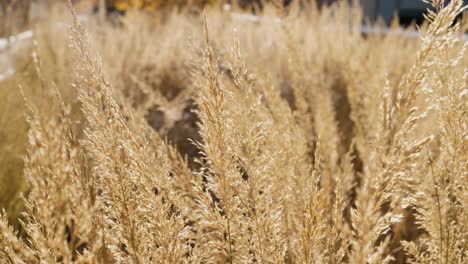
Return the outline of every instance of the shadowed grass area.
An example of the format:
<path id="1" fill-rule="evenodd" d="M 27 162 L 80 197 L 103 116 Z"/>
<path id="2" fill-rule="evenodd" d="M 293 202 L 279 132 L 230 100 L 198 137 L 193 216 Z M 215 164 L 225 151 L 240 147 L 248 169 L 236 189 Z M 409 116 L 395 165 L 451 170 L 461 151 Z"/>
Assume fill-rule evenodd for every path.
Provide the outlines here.
<path id="1" fill-rule="evenodd" d="M 27 139 L 26 137 L 27 127 L 25 119 L 25 111 L 24 102 L 21 97 L 19 89 L 15 81 L 10 79 L 0 83 L 0 96 L 2 99 L 2 104 L 0 114 L 0 206 L 1 208 L 5 208 L 14 224 L 19 216 L 22 206 L 22 202 L 19 196 L 19 192 L 24 190 L 25 184 L 23 173 L 23 159 L 26 152 L 26 147 Z"/>

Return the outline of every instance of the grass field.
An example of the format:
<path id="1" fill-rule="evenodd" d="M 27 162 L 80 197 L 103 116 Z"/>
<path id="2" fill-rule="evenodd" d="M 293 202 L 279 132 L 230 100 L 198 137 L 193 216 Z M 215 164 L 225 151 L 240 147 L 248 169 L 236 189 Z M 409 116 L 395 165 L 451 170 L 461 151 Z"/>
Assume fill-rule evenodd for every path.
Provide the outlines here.
<path id="1" fill-rule="evenodd" d="M 403 34 L 361 34 L 361 9 L 340 2 L 320 10 L 313 6 L 284 9 L 266 6 L 255 18 L 231 11 L 208 8 L 203 12 L 191 9 L 156 13 L 133 11 L 106 20 L 90 15 L 83 24 L 67 6 L 58 5 L 48 10 L 49 14 L 31 25 L 33 36 L 29 45 L 8 54 L 14 74 L 0 82 L 0 205 L 0 263 L 468 263 L 468 99 L 468 59 L 465 53 L 467 19 L 454 21 L 465 9 L 461 0 L 453 0 L 447 5 L 433 0 L 435 11 L 429 13 L 417 39 Z M 403 31 L 395 22 L 390 29 L 396 33 Z"/>

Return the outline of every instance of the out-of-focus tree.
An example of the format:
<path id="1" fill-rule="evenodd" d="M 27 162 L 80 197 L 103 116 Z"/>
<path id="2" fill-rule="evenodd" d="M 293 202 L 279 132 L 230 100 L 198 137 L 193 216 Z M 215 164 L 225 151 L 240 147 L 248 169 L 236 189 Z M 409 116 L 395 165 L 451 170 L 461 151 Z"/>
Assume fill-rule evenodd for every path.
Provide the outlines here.
<path id="1" fill-rule="evenodd" d="M 149 11 L 154 11 L 172 7 L 195 6 L 203 6 L 207 4 L 212 4 L 219 1 L 215 0 L 174 0 L 170 1 L 160 0 L 106 0 L 106 5 L 108 8 L 110 7 L 120 11 L 125 11 L 131 8 L 135 8 L 142 9 Z"/>
<path id="2" fill-rule="evenodd" d="M 244 9 L 248 9 L 252 8 L 257 9 L 261 9 L 266 4 L 282 5 L 286 5 L 290 4 L 293 0 L 168 0 L 170 1 L 164 0 L 105 0 L 107 8 L 111 8 L 115 9 L 119 11 L 125 11 L 131 8 L 135 8 L 142 9 L 149 11 L 161 10 L 162 9 L 174 7 L 183 7 L 190 6 L 203 7 L 207 5 L 218 4 L 226 4 L 235 5 L 240 7 Z M 310 1 L 308 0 L 299 0 L 302 1 Z M 93 0 L 98 2 L 99 0 Z"/>

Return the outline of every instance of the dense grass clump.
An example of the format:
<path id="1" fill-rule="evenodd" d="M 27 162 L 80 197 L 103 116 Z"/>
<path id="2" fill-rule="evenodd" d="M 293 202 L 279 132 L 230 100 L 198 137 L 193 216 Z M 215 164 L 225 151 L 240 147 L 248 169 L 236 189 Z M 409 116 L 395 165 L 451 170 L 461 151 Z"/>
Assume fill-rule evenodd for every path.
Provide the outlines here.
<path id="1" fill-rule="evenodd" d="M 287 11 L 265 8 L 260 16 L 252 17 L 226 11 L 207 10 L 203 15 L 188 11 L 165 13 L 155 17 L 133 11 L 107 22 L 90 16 L 85 25 L 60 6 L 50 12 L 49 18 L 33 25 L 35 44 L 17 51 L 14 60 L 16 74 L 0 83 L 0 96 L 12 104 L 0 104 L 0 207 L 0 263 L 461 263 L 468 263 L 468 146 L 466 42 L 463 38 L 466 20 L 453 21 L 464 9 L 462 0 L 454 0 L 445 6 L 439 1 L 435 1 L 417 40 L 396 34 L 363 36 L 358 30 L 362 20 L 359 9 L 340 3 L 320 10 L 312 5 L 307 12 L 297 12 L 293 4 Z M 392 31 L 397 33 L 402 29 L 395 25 Z"/>

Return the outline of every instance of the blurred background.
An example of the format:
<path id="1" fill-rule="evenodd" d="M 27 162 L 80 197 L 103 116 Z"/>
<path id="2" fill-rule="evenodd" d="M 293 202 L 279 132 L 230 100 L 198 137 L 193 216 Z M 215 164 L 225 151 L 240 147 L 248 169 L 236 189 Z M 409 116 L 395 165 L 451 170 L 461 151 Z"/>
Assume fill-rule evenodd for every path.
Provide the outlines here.
<path id="1" fill-rule="evenodd" d="M 133 8 L 143 9 L 149 12 L 154 12 L 158 10 L 172 8 L 183 8 L 200 9 L 207 5 L 218 6 L 222 8 L 227 5 L 231 6 L 235 6 L 246 12 L 257 13 L 267 4 L 272 4 L 279 6 L 288 7 L 294 1 L 290 0 L 173 0 L 169 1 L 165 0 L 72 0 L 72 3 L 76 6 L 83 9 L 92 10 L 96 13 L 118 13 L 123 14 L 127 10 Z M 360 5 L 364 14 L 365 21 L 372 22 L 380 20 L 388 26 L 394 17 L 398 16 L 401 24 L 408 25 L 413 22 L 420 23 L 423 21 L 423 15 L 429 5 L 420 0 L 346 0 L 349 2 L 354 2 Z M 50 8 L 55 2 L 62 2 L 66 0 L 2 0 L 0 7 L 0 36 L 8 35 L 14 32 L 20 31 L 25 28 L 27 24 L 45 14 L 44 9 Z M 341 0 L 298 0 L 299 6 L 309 5 L 311 1 L 320 6 L 324 5 L 328 5 Z"/>

